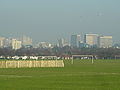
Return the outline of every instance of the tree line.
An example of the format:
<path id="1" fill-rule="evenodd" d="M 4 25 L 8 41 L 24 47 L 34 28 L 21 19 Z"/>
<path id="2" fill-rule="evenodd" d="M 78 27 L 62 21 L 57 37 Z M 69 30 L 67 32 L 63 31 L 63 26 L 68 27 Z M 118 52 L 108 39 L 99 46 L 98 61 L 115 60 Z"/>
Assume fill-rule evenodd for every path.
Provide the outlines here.
<path id="1" fill-rule="evenodd" d="M 16 50 L 14 50 L 10 48 L 0 48 L 0 56 L 26 56 L 24 55 L 29 56 L 52 56 L 67 57 L 71 57 L 73 55 L 95 55 L 100 59 L 104 59 L 102 58 L 109 59 L 114 59 L 115 57 L 115 55 L 120 55 L 120 49 L 114 48 L 73 48 L 69 46 L 62 47 L 62 48 L 56 46 L 53 48 L 36 48 L 30 47 L 32 48 L 26 48 L 24 47 L 20 49 Z"/>

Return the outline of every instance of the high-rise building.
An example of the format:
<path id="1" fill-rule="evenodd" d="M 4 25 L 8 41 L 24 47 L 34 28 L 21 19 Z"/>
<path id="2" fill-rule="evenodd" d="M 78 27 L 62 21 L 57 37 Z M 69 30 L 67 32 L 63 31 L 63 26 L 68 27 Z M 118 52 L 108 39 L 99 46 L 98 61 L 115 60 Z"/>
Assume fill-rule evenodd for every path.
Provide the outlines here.
<path id="1" fill-rule="evenodd" d="M 112 36 L 100 36 L 99 39 L 99 47 L 102 48 L 108 48 L 112 47 Z"/>
<path id="2" fill-rule="evenodd" d="M 32 39 L 30 37 L 24 36 L 21 38 L 20 37 L 20 41 L 22 41 L 22 45 L 26 46 L 27 45 L 32 45 Z"/>
<path id="3" fill-rule="evenodd" d="M 4 37 L 0 37 L 0 48 L 3 48 L 5 43 L 5 38 Z"/>
<path id="4" fill-rule="evenodd" d="M 22 42 L 15 39 L 12 39 L 11 45 L 12 43 L 12 49 L 15 49 L 16 50 L 21 48 L 22 46 Z"/>
<path id="5" fill-rule="evenodd" d="M 12 38 L 6 38 L 4 43 L 4 47 L 11 47 Z"/>
<path id="6" fill-rule="evenodd" d="M 62 39 L 58 39 L 58 46 L 62 48 L 63 47 L 68 45 L 67 41 L 65 39 L 61 38 Z"/>
<path id="7" fill-rule="evenodd" d="M 80 37 L 80 35 L 71 35 L 71 47 L 79 47 Z"/>
<path id="8" fill-rule="evenodd" d="M 92 46 L 96 45 L 97 47 L 98 45 L 98 34 L 85 34 L 84 38 L 84 42 L 89 45 Z"/>

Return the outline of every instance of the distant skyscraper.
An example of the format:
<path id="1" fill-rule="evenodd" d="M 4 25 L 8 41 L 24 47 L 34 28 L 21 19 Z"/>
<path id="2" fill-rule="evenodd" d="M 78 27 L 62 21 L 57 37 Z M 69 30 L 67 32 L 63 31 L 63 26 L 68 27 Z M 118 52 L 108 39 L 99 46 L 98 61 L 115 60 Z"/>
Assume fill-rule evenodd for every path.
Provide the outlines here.
<path id="1" fill-rule="evenodd" d="M 58 41 L 59 47 L 63 47 L 68 45 L 66 40 L 62 38 L 60 39 L 58 39 Z"/>
<path id="2" fill-rule="evenodd" d="M 12 39 L 11 45 L 12 43 L 12 49 L 15 49 L 16 50 L 21 48 L 22 46 L 22 45 L 21 41 L 15 40 L 17 39 Z"/>
<path id="3" fill-rule="evenodd" d="M 21 38 L 20 37 L 20 41 L 22 41 L 22 45 L 25 45 L 23 46 L 28 45 L 32 45 L 32 39 L 30 37 L 24 36 Z"/>
<path id="4" fill-rule="evenodd" d="M 98 34 L 86 34 L 84 38 L 84 42 L 89 45 L 91 46 L 95 45 L 98 46 Z"/>
<path id="5" fill-rule="evenodd" d="M 71 47 L 79 47 L 80 37 L 80 35 L 71 35 Z"/>
<path id="6" fill-rule="evenodd" d="M 99 47 L 102 48 L 108 48 L 112 47 L 112 36 L 100 36 L 99 39 Z"/>
<path id="7" fill-rule="evenodd" d="M 6 38 L 5 41 L 4 47 L 11 47 L 12 39 L 13 38 L 8 37 L 10 38 Z"/>
<path id="8" fill-rule="evenodd" d="M 4 37 L 0 37 L 0 48 L 3 48 L 5 44 L 5 38 Z"/>

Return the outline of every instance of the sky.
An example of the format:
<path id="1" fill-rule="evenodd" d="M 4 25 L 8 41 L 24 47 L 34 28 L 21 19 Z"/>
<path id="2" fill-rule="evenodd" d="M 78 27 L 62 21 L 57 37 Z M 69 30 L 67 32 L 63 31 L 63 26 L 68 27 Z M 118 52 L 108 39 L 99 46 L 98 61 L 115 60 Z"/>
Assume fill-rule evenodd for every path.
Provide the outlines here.
<path id="1" fill-rule="evenodd" d="M 113 37 L 114 42 L 120 42 L 120 0 L 0 0 L 0 36 L 9 37 L 15 37 L 24 35 L 29 36 L 35 41 L 39 41 L 56 42 L 58 38 L 63 38 L 70 39 L 71 34 L 79 34 L 83 37 L 84 34 L 89 33 L 93 33 L 101 35 L 112 35 Z"/>

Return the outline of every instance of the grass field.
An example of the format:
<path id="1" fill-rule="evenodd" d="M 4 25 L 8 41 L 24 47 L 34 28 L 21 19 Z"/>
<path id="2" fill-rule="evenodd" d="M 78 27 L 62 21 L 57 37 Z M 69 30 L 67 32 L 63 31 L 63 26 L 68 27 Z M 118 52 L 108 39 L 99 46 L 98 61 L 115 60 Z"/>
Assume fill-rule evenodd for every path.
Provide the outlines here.
<path id="1" fill-rule="evenodd" d="M 0 69 L 0 90 L 120 90 L 120 60 L 96 60 L 93 65 L 92 63 L 91 65 L 91 61 L 87 60 L 75 60 L 73 65 L 71 65 L 71 61 L 70 60 L 66 60 L 65 63 L 65 67 L 63 68 L 32 68 L 6 69 Z"/>

